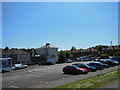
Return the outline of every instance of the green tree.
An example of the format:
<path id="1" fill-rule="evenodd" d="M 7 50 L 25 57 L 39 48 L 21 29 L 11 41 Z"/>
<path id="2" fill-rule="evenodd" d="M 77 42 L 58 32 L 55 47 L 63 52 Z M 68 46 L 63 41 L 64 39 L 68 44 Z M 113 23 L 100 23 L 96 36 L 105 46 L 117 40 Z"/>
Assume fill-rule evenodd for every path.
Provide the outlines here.
<path id="1" fill-rule="evenodd" d="M 99 45 L 94 48 L 97 49 L 99 53 L 102 53 L 103 47 L 103 45 Z"/>
<path id="2" fill-rule="evenodd" d="M 66 55 L 64 51 L 60 51 L 58 55 L 58 61 L 59 63 L 63 63 L 66 62 Z"/>
<path id="3" fill-rule="evenodd" d="M 109 55 L 107 54 L 100 54 L 99 58 L 102 59 L 108 59 L 109 57 Z"/>
<path id="4" fill-rule="evenodd" d="M 4 51 L 5 51 L 9 50 L 8 46 L 6 47 L 5 47 Z"/>
<path id="5" fill-rule="evenodd" d="M 71 51 L 75 50 L 77 49 L 73 46 L 72 45 Z"/>
<path id="6" fill-rule="evenodd" d="M 67 60 L 70 56 L 70 53 L 68 52 L 65 53 L 66 55 Z"/>

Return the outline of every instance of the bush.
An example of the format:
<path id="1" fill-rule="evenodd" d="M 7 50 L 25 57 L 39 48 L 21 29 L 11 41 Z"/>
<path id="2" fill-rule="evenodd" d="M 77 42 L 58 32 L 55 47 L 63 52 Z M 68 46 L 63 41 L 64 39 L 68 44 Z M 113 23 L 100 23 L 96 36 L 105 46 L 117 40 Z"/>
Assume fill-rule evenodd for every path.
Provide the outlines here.
<path id="1" fill-rule="evenodd" d="M 63 63 L 66 62 L 66 53 L 65 55 L 64 51 L 60 51 L 58 57 L 59 55 L 58 61 L 59 63 Z"/>
<path id="2" fill-rule="evenodd" d="M 109 55 L 107 54 L 100 54 L 99 58 L 102 59 L 109 59 Z"/>

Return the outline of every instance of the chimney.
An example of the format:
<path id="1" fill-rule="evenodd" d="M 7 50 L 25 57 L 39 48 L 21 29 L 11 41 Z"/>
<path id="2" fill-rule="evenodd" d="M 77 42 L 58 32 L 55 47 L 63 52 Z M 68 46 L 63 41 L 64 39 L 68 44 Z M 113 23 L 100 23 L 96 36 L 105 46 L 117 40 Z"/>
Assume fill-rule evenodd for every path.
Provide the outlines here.
<path id="1" fill-rule="evenodd" d="M 50 43 L 46 43 L 46 47 L 50 46 Z"/>

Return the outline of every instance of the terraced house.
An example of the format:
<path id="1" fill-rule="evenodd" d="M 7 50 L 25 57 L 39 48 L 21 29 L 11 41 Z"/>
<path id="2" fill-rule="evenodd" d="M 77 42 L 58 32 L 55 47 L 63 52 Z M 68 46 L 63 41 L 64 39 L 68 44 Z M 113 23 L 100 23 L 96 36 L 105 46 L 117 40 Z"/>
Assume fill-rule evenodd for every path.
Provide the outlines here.
<path id="1" fill-rule="evenodd" d="M 30 54 L 22 50 L 16 49 L 7 49 L 9 50 L 2 49 L 2 57 L 5 58 L 11 57 L 12 61 L 12 64 L 17 64 L 18 63 L 25 64 L 29 64 L 30 62 Z"/>

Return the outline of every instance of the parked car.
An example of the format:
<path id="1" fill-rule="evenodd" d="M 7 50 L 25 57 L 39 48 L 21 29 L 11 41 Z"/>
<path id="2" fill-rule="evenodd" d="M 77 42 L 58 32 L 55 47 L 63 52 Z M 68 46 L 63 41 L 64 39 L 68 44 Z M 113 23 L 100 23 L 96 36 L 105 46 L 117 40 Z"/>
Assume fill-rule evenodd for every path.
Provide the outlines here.
<path id="1" fill-rule="evenodd" d="M 78 62 L 82 60 L 80 58 L 76 58 L 77 63 Z"/>
<path id="2" fill-rule="evenodd" d="M 105 64 L 106 64 L 110 67 L 117 65 L 110 60 L 102 60 L 104 61 L 100 61 Z"/>
<path id="3" fill-rule="evenodd" d="M 79 61 L 92 61 L 92 59 L 90 58 L 80 58 Z"/>
<path id="4" fill-rule="evenodd" d="M 98 70 L 94 67 L 86 65 L 88 64 L 78 63 L 73 64 L 71 65 L 75 65 L 81 68 L 84 68 L 88 70 L 89 71 L 94 71 Z"/>
<path id="5" fill-rule="evenodd" d="M 109 59 L 111 61 L 114 63 L 116 64 L 114 65 L 119 65 L 119 63 L 120 62 L 116 61 Z"/>
<path id="6" fill-rule="evenodd" d="M 39 66 L 42 65 L 53 65 L 57 62 L 53 59 L 48 59 L 47 61 L 43 61 L 38 64 Z"/>
<path id="7" fill-rule="evenodd" d="M 106 64 L 101 62 L 96 62 L 94 63 L 98 63 L 101 64 L 104 68 L 108 68 L 110 67 Z"/>
<path id="8" fill-rule="evenodd" d="M 114 58 L 110 58 L 109 60 L 114 61 L 118 64 L 116 65 L 120 65 L 120 59 L 117 57 L 112 57 Z"/>
<path id="9" fill-rule="evenodd" d="M 48 59 L 46 63 L 48 65 L 53 65 L 57 62 L 53 59 Z"/>
<path id="10" fill-rule="evenodd" d="M 18 64 L 14 64 L 12 67 L 13 70 L 19 69 L 23 69 L 28 67 L 28 65 Z"/>
<path id="11" fill-rule="evenodd" d="M 94 61 L 96 61 L 100 62 L 102 60 L 98 58 L 94 59 Z"/>
<path id="12" fill-rule="evenodd" d="M 103 70 L 104 68 L 101 64 L 93 62 L 91 62 L 86 65 L 92 66 L 96 68 L 98 69 L 96 70 Z"/>
<path id="13" fill-rule="evenodd" d="M 74 74 L 87 73 L 88 73 L 88 70 L 84 68 L 81 68 L 75 65 L 68 65 L 64 67 L 63 70 L 64 73 Z"/>
<path id="14" fill-rule="evenodd" d="M 111 61 L 113 65 L 114 66 L 115 66 L 119 63 L 117 62 L 109 59 L 106 61 Z"/>
<path id="15" fill-rule="evenodd" d="M 70 63 L 74 61 L 70 59 L 69 58 L 66 62 L 66 63 Z"/>

